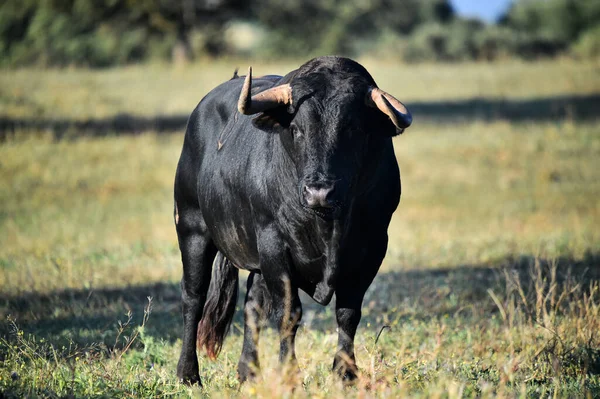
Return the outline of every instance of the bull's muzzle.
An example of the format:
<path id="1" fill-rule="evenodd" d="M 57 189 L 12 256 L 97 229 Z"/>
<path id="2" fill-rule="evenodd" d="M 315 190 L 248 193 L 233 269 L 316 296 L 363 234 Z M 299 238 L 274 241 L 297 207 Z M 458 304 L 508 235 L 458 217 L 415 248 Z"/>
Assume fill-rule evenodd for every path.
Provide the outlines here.
<path id="1" fill-rule="evenodd" d="M 301 183 L 300 190 L 300 201 L 302 206 L 323 218 L 328 219 L 334 219 L 339 216 L 341 209 L 342 201 L 338 198 L 340 193 L 335 181 L 331 180 L 316 180 L 308 178 Z"/>
<path id="2" fill-rule="evenodd" d="M 322 208 L 329 209 L 335 207 L 335 203 L 333 199 L 334 186 L 332 185 L 324 186 L 326 185 L 304 185 L 303 188 L 302 193 L 306 206 L 310 208 Z"/>

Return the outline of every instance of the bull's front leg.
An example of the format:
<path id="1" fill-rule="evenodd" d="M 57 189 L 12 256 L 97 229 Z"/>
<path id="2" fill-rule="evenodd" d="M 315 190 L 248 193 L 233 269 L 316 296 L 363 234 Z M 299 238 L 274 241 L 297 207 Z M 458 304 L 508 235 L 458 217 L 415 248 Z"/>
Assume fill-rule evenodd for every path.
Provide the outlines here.
<path id="1" fill-rule="evenodd" d="M 357 328 L 361 318 L 361 308 L 363 296 L 356 292 L 354 294 L 342 292 L 339 289 L 336 293 L 336 318 L 338 326 L 338 341 L 337 350 L 333 364 L 333 370 L 346 382 L 350 382 L 356 379 L 358 370 L 356 364 L 354 348 L 354 340 Z"/>
<path id="2" fill-rule="evenodd" d="M 295 339 L 302 315 L 302 308 L 298 293 L 298 289 L 291 277 L 290 264 L 283 242 L 273 230 L 262 233 L 259 243 L 260 266 L 272 303 L 272 316 L 279 330 L 280 336 L 280 353 L 279 360 L 282 365 L 288 364 L 296 368 Z"/>
<path id="3" fill-rule="evenodd" d="M 358 370 L 356 364 L 354 348 L 354 339 L 361 317 L 361 307 L 366 292 L 376 275 L 383 259 L 387 248 L 387 235 L 380 236 L 373 234 L 366 251 L 362 257 L 352 253 L 344 259 L 344 263 L 350 266 L 340 275 L 336 289 L 336 316 L 338 327 L 338 345 L 333 364 L 333 370 L 338 373 L 344 382 L 350 383 L 357 378 Z"/>
<path id="4" fill-rule="evenodd" d="M 264 277 L 269 291 L 272 302 L 272 315 L 280 334 L 280 351 L 279 360 L 281 364 L 288 364 L 295 366 L 296 362 L 295 349 L 295 339 L 302 315 L 302 308 L 297 289 L 287 274 L 282 274 L 276 276 Z"/>
<path id="5" fill-rule="evenodd" d="M 296 335 L 302 316 L 302 308 L 297 289 L 288 276 L 282 276 L 279 282 L 273 281 L 270 290 L 272 301 L 272 310 L 274 319 L 279 330 L 280 338 L 280 351 L 279 360 L 281 364 L 285 364 L 296 365 L 295 344 Z"/>

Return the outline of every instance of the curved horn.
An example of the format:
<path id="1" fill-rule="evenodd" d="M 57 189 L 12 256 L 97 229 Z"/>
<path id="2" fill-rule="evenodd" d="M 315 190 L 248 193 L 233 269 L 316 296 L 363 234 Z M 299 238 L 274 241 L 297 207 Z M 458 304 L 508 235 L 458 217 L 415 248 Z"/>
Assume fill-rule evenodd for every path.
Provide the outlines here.
<path id="1" fill-rule="evenodd" d="M 401 131 L 410 126 L 412 122 L 412 115 L 402 103 L 388 93 L 376 87 L 371 87 L 367 93 L 366 100 L 367 105 L 374 108 L 378 108 L 382 112 L 388 116 L 396 127 Z"/>
<path id="2" fill-rule="evenodd" d="M 283 104 L 291 104 L 292 100 L 292 90 L 290 85 L 286 84 L 274 87 L 259 93 L 253 96 L 250 96 L 252 83 L 252 68 L 249 67 L 238 102 L 238 111 L 243 114 L 250 115 L 265 111 L 276 107 Z"/>

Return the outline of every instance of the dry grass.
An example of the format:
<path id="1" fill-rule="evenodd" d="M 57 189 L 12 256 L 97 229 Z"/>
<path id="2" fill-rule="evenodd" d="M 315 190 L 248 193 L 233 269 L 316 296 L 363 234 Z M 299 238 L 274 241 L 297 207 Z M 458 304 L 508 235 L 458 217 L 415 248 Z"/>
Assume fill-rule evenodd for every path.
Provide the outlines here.
<path id="1" fill-rule="evenodd" d="M 167 65 L 135 66 L 97 71 L 79 70 L 30 70 L 2 71 L 0 78 L 0 114 L 27 118 L 84 120 L 105 118 L 121 114 L 144 116 L 189 114 L 194 105 L 215 85 L 230 78 L 235 68 L 240 67 L 240 74 L 245 73 L 248 63 L 253 66 L 255 74 L 283 74 L 296 68 L 301 62 L 291 61 L 266 64 L 260 61 L 232 60 L 208 64 L 198 64 L 177 68 Z M 430 64 L 416 66 L 380 63 L 367 59 L 362 61 L 379 85 L 408 103 L 427 100 L 460 100 L 480 97 L 496 99 L 524 99 L 555 96 L 596 94 L 600 93 L 600 69 L 597 62 L 568 60 L 525 63 L 514 61 L 497 64 L 474 63 L 449 65 Z"/>
<path id="2" fill-rule="evenodd" d="M 410 132 L 396 141 L 396 150 L 402 174 L 403 198 L 390 230 L 391 242 L 386 264 L 393 265 L 402 264 L 406 267 L 439 267 L 466 264 L 492 264 L 510 254 L 531 254 L 551 258 L 568 255 L 579 258 L 600 243 L 600 231 L 597 226 L 600 220 L 600 157 L 599 130 L 597 126 L 570 123 L 532 124 L 510 124 L 502 122 L 491 124 L 478 123 L 456 126 L 421 126 L 417 132 Z"/>
<path id="3" fill-rule="evenodd" d="M 418 122 L 394 143 L 402 172 L 403 198 L 390 229 L 390 245 L 383 269 L 368 293 L 356 344 L 361 377 L 356 387 L 344 388 L 330 372 L 336 341 L 333 311 L 305 301 L 305 318 L 297 342 L 300 372 L 292 385 L 278 370 L 274 330 L 266 330 L 261 341 L 263 373 L 258 382 L 238 387 L 234 374 L 241 347 L 241 312 L 237 313 L 232 333 L 216 363 L 200 358 L 204 389 L 180 386 L 174 372 L 180 346 L 179 286 L 180 262 L 172 220 L 172 181 L 183 135 L 147 134 L 57 141 L 50 133 L 21 131 L 0 144 L 0 252 L 0 397 L 116 396 L 120 397 L 213 396 L 252 397 L 485 397 L 600 396 L 600 253 L 600 126 L 571 119 L 511 123 L 507 121 L 446 123 Z M 101 71 L 11 71 L 0 77 L 0 115 L 79 119 L 113 116 L 121 112 L 139 115 L 188 113 L 207 88 L 227 77 L 229 64 L 195 65 L 179 71 L 161 65 Z M 417 67 L 374 65 L 370 68 L 382 87 L 416 101 L 469 98 L 519 98 L 598 93 L 600 79 L 596 66 L 565 61 L 554 64 L 477 64 Z M 257 72 L 272 72 L 262 65 Z M 396 76 L 411 76 L 399 83 Z"/>

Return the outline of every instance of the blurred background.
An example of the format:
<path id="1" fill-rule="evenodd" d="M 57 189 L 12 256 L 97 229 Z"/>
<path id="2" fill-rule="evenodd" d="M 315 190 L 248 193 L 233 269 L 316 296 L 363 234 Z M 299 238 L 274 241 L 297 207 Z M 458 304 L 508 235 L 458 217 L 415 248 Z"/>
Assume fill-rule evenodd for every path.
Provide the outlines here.
<path id="1" fill-rule="evenodd" d="M 394 142 L 403 184 L 402 200 L 389 228 L 389 249 L 381 270 L 367 296 L 355 347 L 364 378 L 358 395 L 447 397 L 526 396 L 600 397 L 600 146 L 600 1 L 584 0 L 300 0 L 2 0 L 0 6 L 0 397 L 128 397 L 194 396 L 200 392 L 183 387 L 174 378 L 181 333 L 180 296 L 181 261 L 173 222 L 172 184 L 188 117 L 198 102 L 211 89 L 252 65 L 256 75 L 287 73 L 316 55 L 338 54 L 355 58 L 369 70 L 379 86 L 404 102 L 414 115 L 414 124 Z M 328 371 L 336 340 L 334 312 L 305 301 L 304 326 L 298 336 L 298 356 L 305 382 L 293 395 L 347 397 Z M 234 369 L 241 346 L 242 315 L 239 311 L 219 362 L 200 361 L 207 395 L 238 396 Z M 266 383 L 240 396 L 289 396 L 289 385 Z M 270 332 L 264 348 L 266 370 L 277 370 L 275 335 Z"/>
<path id="2" fill-rule="evenodd" d="M 473 0 L 385 0 L 315 1 L 256 0 L 250 1 L 228 0 L 178 0 L 174 1 L 122 0 L 5 0 L 0 7 L 0 63 L 4 66 L 71 66 L 104 67 L 157 60 L 179 62 L 208 58 L 232 56 L 266 59 L 279 59 L 283 57 L 304 58 L 325 54 L 341 54 L 349 56 L 369 56 L 403 62 L 479 60 L 486 61 L 509 58 L 536 59 L 566 55 L 581 58 L 597 57 L 600 52 L 600 5 L 594 0 L 497 0 L 481 2 Z"/>

